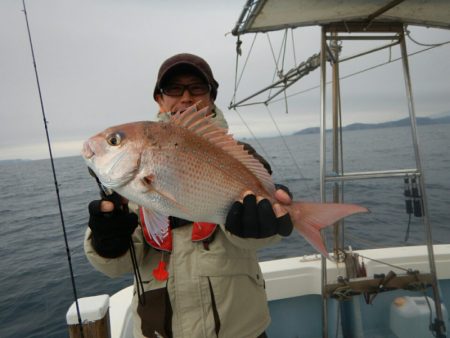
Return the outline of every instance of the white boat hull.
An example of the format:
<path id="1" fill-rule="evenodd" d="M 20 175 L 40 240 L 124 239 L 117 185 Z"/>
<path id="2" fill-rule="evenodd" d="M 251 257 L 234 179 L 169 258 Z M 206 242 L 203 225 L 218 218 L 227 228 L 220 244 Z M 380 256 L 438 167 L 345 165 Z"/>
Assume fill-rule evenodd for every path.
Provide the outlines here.
<path id="1" fill-rule="evenodd" d="M 307 338 L 322 337 L 321 259 L 319 255 L 313 255 L 261 262 L 261 266 L 266 283 L 266 288 L 272 319 L 272 323 L 267 332 L 270 337 L 303 337 Z M 352 335 L 360 337 L 399 337 L 390 330 L 398 324 L 392 322 L 390 311 L 393 301 L 400 296 L 423 297 L 423 293 L 401 290 L 379 293 L 370 306 L 366 305 L 363 296 L 357 296 L 343 305 L 333 299 L 328 300 L 329 337 L 343 337 L 349 334 L 342 331 L 350 330 Z M 397 266 L 408 269 L 418 270 L 422 273 L 428 272 L 429 266 L 426 246 L 412 246 L 354 251 L 361 255 L 375 260 L 364 260 L 368 276 L 385 273 L 392 271 L 399 274 L 405 271 L 392 267 Z M 131 313 L 130 309 L 133 287 L 130 286 L 113 295 L 110 300 L 111 338 L 125 338 L 132 337 Z M 435 259 L 442 301 L 444 309 L 450 309 L 450 244 L 434 245 Z M 327 262 L 327 278 L 330 283 L 335 282 L 339 276 L 345 275 L 345 266 Z M 342 325 L 337 324 L 345 320 L 349 323 L 346 328 L 342 329 Z M 448 313 L 444 311 L 445 315 L 444 322 L 448 323 Z M 417 337 L 424 338 L 423 334 L 416 330 Z M 380 261 L 388 263 L 393 266 L 388 266 L 375 261 Z M 349 309 L 348 314 L 344 314 L 345 308 Z M 423 331 L 429 332 L 426 326 Z"/>

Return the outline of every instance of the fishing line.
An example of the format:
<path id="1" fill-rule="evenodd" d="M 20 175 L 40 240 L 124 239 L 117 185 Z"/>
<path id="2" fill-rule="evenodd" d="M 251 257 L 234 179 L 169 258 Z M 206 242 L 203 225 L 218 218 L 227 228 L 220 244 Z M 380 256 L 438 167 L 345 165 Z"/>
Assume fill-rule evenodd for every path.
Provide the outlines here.
<path id="1" fill-rule="evenodd" d="M 134 243 L 130 236 L 129 244 L 130 256 L 132 263 L 134 276 L 135 276 L 137 288 L 137 294 L 139 302 L 143 307 L 145 304 L 145 299 L 143 282 L 141 276 L 137 259 Z M 95 179 L 100 190 L 100 196 L 102 200 L 106 200 L 111 202 L 114 204 L 114 208 L 123 208 L 124 211 L 128 212 L 128 205 L 121 205 L 121 197 L 116 193 L 103 185 L 93 170 L 88 166 L 88 170 L 91 176 Z"/>
<path id="2" fill-rule="evenodd" d="M 77 294 L 75 281 L 71 259 L 70 248 L 69 248 L 62 207 L 59 191 L 54 162 L 48 128 L 48 122 L 46 118 L 43 100 L 35 57 L 32 41 L 28 18 L 26 9 L 25 0 L 22 0 L 23 6 L 23 10 L 25 17 L 29 41 L 32 57 L 37 86 L 41 108 L 41 109 L 46 136 L 52 170 L 59 211 L 65 244 L 66 252 L 70 273 L 72 287 L 76 306 L 78 321 L 81 337 L 84 338 L 81 316 L 79 307 Z"/>
<path id="3" fill-rule="evenodd" d="M 137 293 L 139 302 L 143 307 L 145 304 L 145 292 L 140 272 L 134 245 L 132 238 L 130 237 L 129 245 L 130 249 L 130 256 L 132 261 L 134 276 L 135 274 L 137 289 Z"/>

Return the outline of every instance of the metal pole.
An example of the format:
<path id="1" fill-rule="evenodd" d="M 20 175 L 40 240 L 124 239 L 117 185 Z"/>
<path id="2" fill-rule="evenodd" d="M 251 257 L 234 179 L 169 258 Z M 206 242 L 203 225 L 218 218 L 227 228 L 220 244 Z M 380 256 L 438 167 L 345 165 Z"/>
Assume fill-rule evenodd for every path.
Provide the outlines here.
<path id="1" fill-rule="evenodd" d="M 319 171 L 320 179 L 320 188 L 321 202 L 326 202 L 325 178 L 326 174 L 326 53 L 326 49 L 325 28 L 322 28 L 321 55 L 320 62 L 321 62 L 320 75 L 320 91 L 321 101 L 320 106 L 321 110 L 320 123 L 320 167 Z"/>
<path id="2" fill-rule="evenodd" d="M 332 67 L 333 76 L 332 83 L 332 140 L 333 138 L 332 147 L 332 172 L 336 175 L 340 175 L 340 168 L 339 166 L 341 155 L 339 151 L 340 147 L 339 146 L 339 110 L 340 104 L 339 81 L 339 56 L 337 34 L 339 34 L 334 32 L 331 34 L 334 39 L 330 40 L 332 57 L 333 62 Z M 337 252 L 342 248 L 341 231 L 341 222 L 334 223 L 334 251 Z M 340 203 L 340 188 L 338 182 L 335 182 L 333 188 L 333 203 Z"/>
<path id="3" fill-rule="evenodd" d="M 320 186 L 321 202 L 325 202 L 326 200 L 325 182 L 326 170 L 326 58 L 327 53 L 326 42 L 326 29 L 322 27 L 321 49 L 320 60 L 320 80 L 321 105 L 320 130 L 320 167 L 319 171 L 320 175 Z M 322 334 L 323 338 L 328 338 L 328 332 L 327 299 L 324 292 L 326 287 L 327 279 L 327 265 L 326 258 L 322 256 L 322 276 L 321 274 L 322 282 Z"/>
<path id="4" fill-rule="evenodd" d="M 429 219 L 426 193 L 425 186 L 425 179 L 421 163 L 421 158 L 420 153 L 415 111 L 414 106 L 409 68 L 404 32 L 401 32 L 400 45 L 402 57 L 404 77 L 408 102 L 408 106 L 411 124 L 412 139 L 415 155 L 417 169 L 422 174 L 419 180 L 419 184 L 422 195 L 423 219 L 426 235 L 430 270 L 433 280 L 433 289 L 436 312 L 437 319 L 439 322 L 434 324 L 434 329 L 437 333 L 437 337 L 445 337 L 445 326 L 443 322 L 443 317 L 441 307 L 441 303 L 437 284 L 436 269 L 432 239 L 431 227 Z"/>

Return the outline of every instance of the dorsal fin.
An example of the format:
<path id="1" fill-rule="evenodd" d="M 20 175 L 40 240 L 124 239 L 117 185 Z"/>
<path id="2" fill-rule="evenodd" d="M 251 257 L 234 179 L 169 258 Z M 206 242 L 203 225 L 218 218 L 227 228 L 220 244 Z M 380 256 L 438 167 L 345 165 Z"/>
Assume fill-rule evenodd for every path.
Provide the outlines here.
<path id="1" fill-rule="evenodd" d="M 253 156 L 248 153 L 240 143 L 239 145 L 230 133 L 229 135 L 227 130 L 218 126 L 211 118 L 211 116 L 206 116 L 208 108 L 206 107 L 197 111 L 196 105 L 193 105 L 183 112 L 184 113 L 178 112 L 171 116 L 170 122 L 185 128 L 204 138 L 236 159 L 249 169 L 260 181 L 268 193 L 271 194 L 274 192 L 274 185 L 270 175 L 261 163 Z"/>

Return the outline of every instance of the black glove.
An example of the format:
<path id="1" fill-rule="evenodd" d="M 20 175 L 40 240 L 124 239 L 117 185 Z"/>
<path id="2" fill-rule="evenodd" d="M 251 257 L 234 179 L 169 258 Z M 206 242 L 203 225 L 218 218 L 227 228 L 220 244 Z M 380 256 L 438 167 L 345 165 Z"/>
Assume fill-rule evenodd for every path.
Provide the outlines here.
<path id="1" fill-rule="evenodd" d="M 121 197 L 116 193 L 114 193 L 103 200 L 114 202 L 114 210 L 111 212 L 101 212 L 100 207 L 102 200 L 95 200 L 89 203 L 89 226 L 92 231 L 92 244 L 97 253 L 101 256 L 108 258 L 113 258 L 118 257 L 126 253 L 129 247 L 129 243 L 131 236 L 138 224 L 138 218 L 136 214 L 128 212 L 127 208 L 123 208 L 121 204 Z"/>
<path id="2" fill-rule="evenodd" d="M 276 219 L 271 203 L 266 199 L 261 200 L 259 203 L 256 203 L 256 195 L 248 195 L 244 198 L 243 203 L 238 201 L 234 202 L 226 218 L 225 227 L 228 231 L 237 236 L 244 238 L 266 238 L 278 234 L 282 236 L 288 236 L 292 231 L 293 225 L 288 213 Z M 286 187 L 282 186 L 281 188 L 291 196 L 290 192 Z"/>

